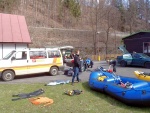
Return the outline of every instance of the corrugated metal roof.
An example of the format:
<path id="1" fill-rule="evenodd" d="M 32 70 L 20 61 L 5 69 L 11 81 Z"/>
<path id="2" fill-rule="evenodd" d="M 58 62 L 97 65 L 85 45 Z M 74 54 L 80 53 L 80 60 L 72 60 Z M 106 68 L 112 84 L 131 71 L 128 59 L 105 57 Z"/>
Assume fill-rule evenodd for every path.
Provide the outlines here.
<path id="1" fill-rule="evenodd" d="M 11 42 L 16 43 L 14 42 L 19 43 L 31 43 L 31 41 L 27 26 L 26 21 L 24 16 L 17 15 L 7 14 L 0 13 L 0 42 Z"/>

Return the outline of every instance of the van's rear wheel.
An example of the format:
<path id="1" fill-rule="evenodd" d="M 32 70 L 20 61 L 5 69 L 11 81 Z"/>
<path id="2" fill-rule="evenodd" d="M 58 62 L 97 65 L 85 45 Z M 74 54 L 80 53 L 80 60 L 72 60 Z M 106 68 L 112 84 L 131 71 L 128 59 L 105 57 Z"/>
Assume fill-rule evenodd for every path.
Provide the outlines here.
<path id="1" fill-rule="evenodd" d="M 10 81 L 14 79 L 15 75 L 15 73 L 14 72 L 10 70 L 7 70 L 3 72 L 2 75 L 2 79 L 5 81 Z"/>
<path id="2" fill-rule="evenodd" d="M 58 75 L 58 68 L 56 67 L 51 67 L 50 71 L 50 75 L 54 76 Z"/>

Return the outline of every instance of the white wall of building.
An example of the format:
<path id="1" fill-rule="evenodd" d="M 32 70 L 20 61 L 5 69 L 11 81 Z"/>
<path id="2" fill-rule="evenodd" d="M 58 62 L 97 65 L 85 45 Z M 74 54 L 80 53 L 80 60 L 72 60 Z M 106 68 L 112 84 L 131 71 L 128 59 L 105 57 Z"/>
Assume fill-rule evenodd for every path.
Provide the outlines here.
<path id="1" fill-rule="evenodd" d="M 2 57 L 2 44 L 0 44 L 0 60 Z"/>
<path id="2" fill-rule="evenodd" d="M 27 44 L 23 44 L 9 43 L 0 43 L 0 59 L 4 57 L 13 50 L 20 50 L 26 48 L 27 48 Z"/>
<path id="3" fill-rule="evenodd" d="M 2 57 L 4 57 L 13 50 L 15 50 L 15 44 L 9 43 L 11 44 L 7 43 L 9 44 L 5 43 L 7 44 L 2 44 L 3 48 L 2 46 L 2 50 L 3 54 L 2 52 Z"/>
<path id="4" fill-rule="evenodd" d="M 27 48 L 27 44 L 16 44 L 16 50 L 21 50 Z"/>

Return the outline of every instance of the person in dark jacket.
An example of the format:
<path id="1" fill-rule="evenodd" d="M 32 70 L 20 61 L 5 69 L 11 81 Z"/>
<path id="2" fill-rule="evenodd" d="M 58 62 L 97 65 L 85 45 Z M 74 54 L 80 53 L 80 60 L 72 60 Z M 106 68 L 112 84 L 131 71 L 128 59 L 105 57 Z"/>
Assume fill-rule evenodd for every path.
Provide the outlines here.
<path id="1" fill-rule="evenodd" d="M 78 50 L 77 50 L 75 55 L 74 58 L 74 68 L 73 66 L 74 75 L 72 77 L 72 85 L 74 84 L 74 80 L 76 76 L 78 83 L 79 81 L 79 75 L 80 61 L 79 55 L 80 51 Z"/>

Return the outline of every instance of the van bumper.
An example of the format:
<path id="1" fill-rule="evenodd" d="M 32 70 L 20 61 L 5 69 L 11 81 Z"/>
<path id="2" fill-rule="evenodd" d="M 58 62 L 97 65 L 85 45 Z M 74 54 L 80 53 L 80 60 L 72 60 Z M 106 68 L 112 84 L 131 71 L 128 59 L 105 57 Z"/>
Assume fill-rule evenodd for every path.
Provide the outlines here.
<path id="1" fill-rule="evenodd" d="M 62 66 L 59 66 L 59 71 L 64 71 L 64 68 L 66 67 Z"/>

